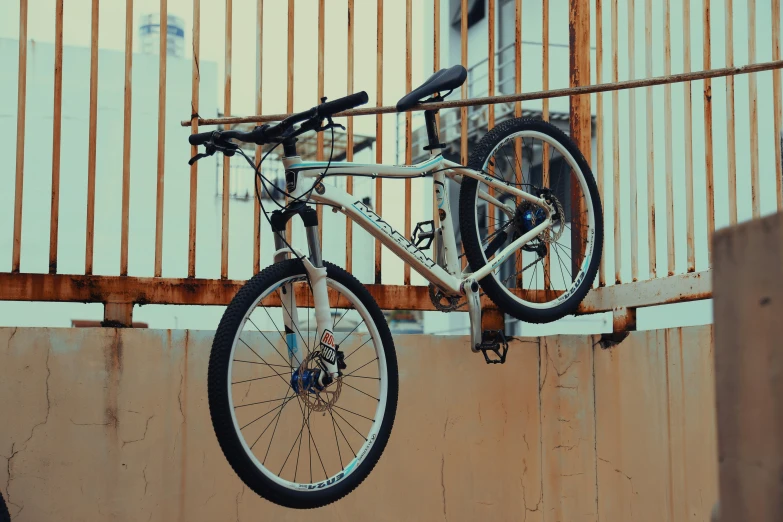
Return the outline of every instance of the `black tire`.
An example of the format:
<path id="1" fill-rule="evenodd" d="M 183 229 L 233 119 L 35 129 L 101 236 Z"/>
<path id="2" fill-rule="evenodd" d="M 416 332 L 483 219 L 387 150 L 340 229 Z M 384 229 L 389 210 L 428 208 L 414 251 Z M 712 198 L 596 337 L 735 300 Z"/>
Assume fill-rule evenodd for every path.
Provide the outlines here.
<path id="1" fill-rule="evenodd" d="M 10 522 L 11 518 L 5 502 L 1 493 L 0 495 L 0 522 Z"/>
<path id="2" fill-rule="evenodd" d="M 366 288 L 350 274 L 338 266 L 325 262 L 328 278 L 342 285 L 356 296 L 369 313 L 376 327 L 383 346 L 388 372 L 388 387 L 385 413 L 376 439 L 366 456 L 347 477 L 325 488 L 306 491 L 293 490 L 272 481 L 255 466 L 245 451 L 233 424 L 228 388 L 228 371 L 234 339 L 247 311 L 264 291 L 286 278 L 306 275 L 305 267 L 301 261 L 294 259 L 274 264 L 257 274 L 240 289 L 226 310 L 217 329 L 210 356 L 208 375 L 208 393 L 210 412 L 214 430 L 222 450 L 229 463 L 244 483 L 256 493 L 270 501 L 286 507 L 304 509 L 320 507 L 332 503 L 354 490 L 370 473 L 378 461 L 388 441 L 394 422 L 398 397 L 398 370 L 393 340 L 384 315 Z"/>
<path id="3" fill-rule="evenodd" d="M 479 283 L 486 294 L 503 312 L 523 321 L 531 323 L 545 323 L 554 321 L 575 312 L 578 306 L 592 286 L 600 263 L 603 241 L 603 220 L 600 198 L 595 180 L 589 165 L 576 145 L 568 136 L 553 125 L 542 120 L 515 118 L 503 122 L 492 129 L 482 138 L 471 154 L 468 165 L 472 170 L 480 171 L 484 169 L 489 156 L 503 140 L 513 134 L 528 130 L 540 132 L 560 143 L 573 157 L 584 176 L 588 188 L 594 211 L 595 228 L 594 251 L 584 277 L 579 285 L 567 299 L 553 307 L 540 309 L 527 306 L 512 297 L 493 275 L 485 276 Z M 486 261 L 477 232 L 475 205 L 479 180 L 465 176 L 461 184 L 459 210 L 460 228 L 464 251 L 471 270 L 476 271 L 485 265 Z"/>

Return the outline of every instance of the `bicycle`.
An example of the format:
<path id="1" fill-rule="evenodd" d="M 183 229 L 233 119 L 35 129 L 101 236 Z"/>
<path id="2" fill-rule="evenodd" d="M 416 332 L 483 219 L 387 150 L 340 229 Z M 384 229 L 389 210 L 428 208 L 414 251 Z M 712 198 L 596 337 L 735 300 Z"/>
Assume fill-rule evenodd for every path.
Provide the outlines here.
<path id="1" fill-rule="evenodd" d="M 366 288 L 347 271 L 322 259 L 315 204 L 331 206 L 370 233 L 430 282 L 430 296 L 436 309 L 448 311 L 466 306 L 471 320 L 471 347 L 490 363 L 504 363 L 509 344 L 501 331 L 481 331 L 481 289 L 502 312 L 529 322 L 549 322 L 573 313 L 592 285 L 599 264 L 603 237 L 601 205 L 591 168 L 570 138 L 551 124 L 539 120 L 511 119 L 496 126 L 477 144 L 466 167 L 443 158 L 433 109 L 424 111 L 431 158 L 415 165 L 388 166 L 335 162 L 302 161 L 296 150 L 296 137 L 309 131 L 334 133 L 333 115 L 368 102 L 367 93 L 361 92 L 291 115 L 278 124 L 257 126 L 251 131 L 218 130 L 189 136 L 191 145 L 206 145 L 206 153 L 195 155 L 191 162 L 216 152 L 242 155 L 257 171 L 256 195 L 275 236 L 274 263 L 251 278 L 236 294 L 220 321 L 211 350 L 208 374 L 209 407 L 215 434 L 228 461 L 247 486 L 270 501 L 296 509 L 324 506 L 350 493 L 369 475 L 387 444 L 396 413 L 398 381 L 394 343 L 384 316 Z M 362 200 L 322 180 L 333 175 L 396 178 L 433 177 L 433 219 L 418 224 L 411 238 L 403 236 Z M 259 145 L 283 145 L 287 204 L 267 215 L 258 189 L 280 190 L 260 174 L 260 162 L 257 166 L 232 139 Z M 466 80 L 466 69 L 458 66 L 438 72 L 397 103 L 398 112 L 442 99 Z M 461 271 L 447 179 L 459 184 L 459 226 L 467 268 Z M 286 236 L 286 224 L 296 215 L 304 222 L 308 249 L 307 255 L 294 248 Z M 570 228 L 571 245 L 561 239 Z M 270 454 L 273 444 L 281 453 Z"/>

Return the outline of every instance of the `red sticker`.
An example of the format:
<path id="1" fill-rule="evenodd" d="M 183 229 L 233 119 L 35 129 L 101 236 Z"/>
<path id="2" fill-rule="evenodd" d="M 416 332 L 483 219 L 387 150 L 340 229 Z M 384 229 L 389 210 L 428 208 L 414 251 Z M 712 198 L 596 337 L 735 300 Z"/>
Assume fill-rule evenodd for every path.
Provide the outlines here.
<path id="1" fill-rule="evenodd" d="M 333 333 L 329 330 L 324 330 L 321 340 L 321 343 L 325 345 L 330 347 L 334 347 L 334 338 Z"/>

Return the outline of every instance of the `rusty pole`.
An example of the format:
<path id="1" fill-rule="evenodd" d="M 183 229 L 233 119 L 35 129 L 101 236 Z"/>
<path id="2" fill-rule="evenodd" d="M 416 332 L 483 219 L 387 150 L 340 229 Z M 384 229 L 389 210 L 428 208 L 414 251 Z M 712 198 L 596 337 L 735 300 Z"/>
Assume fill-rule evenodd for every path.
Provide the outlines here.
<path id="1" fill-rule="evenodd" d="M 569 29 L 570 69 L 569 86 L 574 87 L 590 84 L 590 5 L 581 0 L 569 0 Z M 591 141 L 591 122 L 590 97 L 585 95 L 570 96 L 570 124 L 571 136 L 585 157 L 588 164 L 590 163 Z M 572 277 L 576 275 L 584 255 L 584 245 L 582 216 L 584 211 L 584 200 L 576 194 L 581 191 L 578 182 L 572 177 L 571 188 L 572 222 L 571 249 L 573 253 L 572 258 Z"/>

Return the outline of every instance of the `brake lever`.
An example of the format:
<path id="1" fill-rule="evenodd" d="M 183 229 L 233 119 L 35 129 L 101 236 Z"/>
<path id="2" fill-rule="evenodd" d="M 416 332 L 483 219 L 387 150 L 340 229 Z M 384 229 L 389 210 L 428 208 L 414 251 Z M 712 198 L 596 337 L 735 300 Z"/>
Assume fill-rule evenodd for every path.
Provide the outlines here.
<path id="1" fill-rule="evenodd" d="M 203 158 L 214 155 L 217 152 L 221 152 L 226 156 L 232 157 L 238 148 L 238 146 L 230 142 L 223 142 L 220 144 L 215 143 L 214 139 L 204 144 L 206 153 L 199 153 L 192 157 L 187 164 L 191 165 Z"/>
<path id="2" fill-rule="evenodd" d="M 334 123 L 331 116 L 330 116 L 326 118 L 328 123 L 326 125 L 317 127 L 315 132 L 319 132 L 327 130 L 334 128 L 338 128 L 342 130 L 346 130 L 345 127 L 340 124 Z"/>

